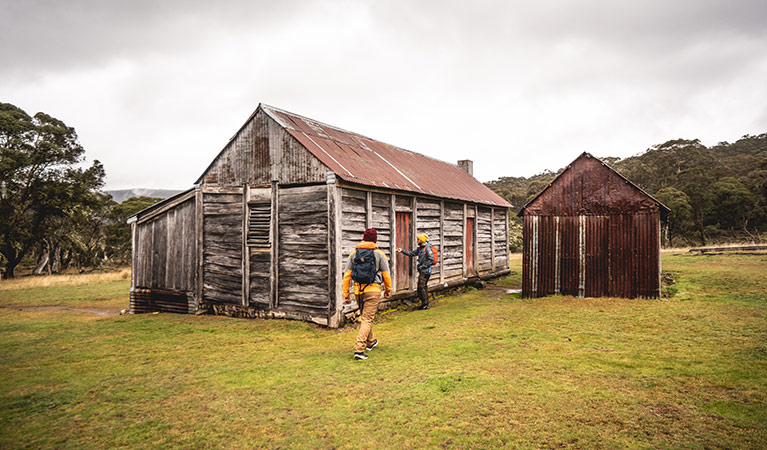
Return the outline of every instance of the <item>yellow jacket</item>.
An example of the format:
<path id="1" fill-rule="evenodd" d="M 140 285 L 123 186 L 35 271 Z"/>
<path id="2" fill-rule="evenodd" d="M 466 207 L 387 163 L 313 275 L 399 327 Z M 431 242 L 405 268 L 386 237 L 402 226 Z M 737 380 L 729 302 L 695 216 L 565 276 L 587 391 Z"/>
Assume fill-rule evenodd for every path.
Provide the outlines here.
<path id="1" fill-rule="evenodd" d="M 388 259 L 385 254 L 378 248 L 376 243 L 366 241 L 362 241 L 357 245 L 355 250 L 350 255 L 347 261 L 343 281 L 342 291 L 345 299 L 347 297 L 351 281 L 352 269 L 353 261 L 356 254 L 356 249 L 374 249 L 374 253 L 376 258 L 376 265 L 377 271 L 376 278 L 374 283 L 365 287 L 364 292 L 381 292 L 381 285 L 383 284 L 385 291 L 390 293 L 392 290 L 392 285 L 389 267 Z M 354 283 L 354 295 L 361 295 L 359 283 Z"/>

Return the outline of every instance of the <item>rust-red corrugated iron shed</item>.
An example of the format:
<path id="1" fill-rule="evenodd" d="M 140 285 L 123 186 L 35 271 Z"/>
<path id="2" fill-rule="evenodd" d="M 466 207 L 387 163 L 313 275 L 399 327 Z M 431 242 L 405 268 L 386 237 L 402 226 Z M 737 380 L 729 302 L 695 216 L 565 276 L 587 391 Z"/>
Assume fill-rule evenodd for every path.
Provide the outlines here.
<path id="1" fill-rule="evenodd" d="M 337 176 L 348 182 L 368 186 L 414 192 L 426 195 L 505 207 L 512 207 L 508 202 L 458 166 L 388 144 L 273 107 L 261 103 L 260 108 L 276 121 Z"/>
<path id="2" fill-rule="evenodd" d="M 523 207 L 519 214 L 523 217 L 523 297 L 534 297 L 562 294 L 583 297 L 596 297 L 600 296 L 656 298 L 660 295 L 660 217 L 668 215 L 668 208 L 601 161 L 584 152 L 534 198 Z"/>

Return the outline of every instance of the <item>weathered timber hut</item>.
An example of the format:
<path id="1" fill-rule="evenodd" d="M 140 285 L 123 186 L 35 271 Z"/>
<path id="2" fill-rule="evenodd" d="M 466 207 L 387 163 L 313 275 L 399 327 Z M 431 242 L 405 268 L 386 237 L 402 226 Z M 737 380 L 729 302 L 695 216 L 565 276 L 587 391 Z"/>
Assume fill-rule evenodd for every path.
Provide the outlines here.
<path id="1" fill-rule="evenodd" d="M 183 312 L 209 312 L 236 316 L 293 318 L 336 327 L 343 322 L 341 285 L 343 264 L 368 227 L 377 228 L 379 247 L 391 257 L 394 247 L 414 248 L 418 233 L 427 233 L 441 256 L 430 281 L 433 290 L 508 273 L 508 203 L 470 175 L 471 161 L 460 161 L 460 167 L 262 104 L 256 110 L 209 166 L 191 189 L 132 216 L 133 271 L 131 289 L 131 311 L 140 312 L 155 310 Z M 398 254 L 390 262 L 395 291 L 390 302 L 415 295 L 415 260 Z"/>
<path id="2" fill-rule="evenodd" d="M 660 294 L 660 219 L 668 214 L 668 208 L 598 159 L 587 153 L 583 153 L 560 173 L 547 187 L 523 207 L 518 215 L 523 217 L 523 278 L 522 295 L 527 298 L 556 294 L 593 297 L 658 298 Z"/>

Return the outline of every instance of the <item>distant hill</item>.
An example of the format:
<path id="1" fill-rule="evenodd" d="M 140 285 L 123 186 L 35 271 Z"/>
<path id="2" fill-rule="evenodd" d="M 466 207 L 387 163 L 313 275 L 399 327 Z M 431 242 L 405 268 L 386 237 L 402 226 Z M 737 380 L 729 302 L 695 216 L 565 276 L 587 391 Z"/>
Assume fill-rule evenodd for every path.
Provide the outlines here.
<path id="1" fill-rule="evenodd" d="M 111 195 L 114 201 L 120 203 L 132 197 L 140 197 L 167 198 L 182 192 L 181 190 L 154 189 L 138 188 L 133 189 L 113 190 L 108 190 L 103 192 Z"/>

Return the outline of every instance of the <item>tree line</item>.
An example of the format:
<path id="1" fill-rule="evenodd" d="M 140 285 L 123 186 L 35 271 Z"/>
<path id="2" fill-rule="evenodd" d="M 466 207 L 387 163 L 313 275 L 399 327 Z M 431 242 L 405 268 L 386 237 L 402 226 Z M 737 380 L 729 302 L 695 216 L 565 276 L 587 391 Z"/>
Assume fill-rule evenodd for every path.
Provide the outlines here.
<path id="1" fill-rule="evenodd" d="M 80 144 L 74 128 L 45 113 L 30 115 L 14 105 L 0 102 L 0 276 L 13 277 L 20 265 L 31 268 L 34 274 L 57 273 L 70 267 L 79 268 L 128 263 L 131 251 L 130 229 L 126 222 L 128 217 L 160 200 L 148 197 L 135 197 L 118 204 L 102 191 L 105 175 L 104 166 L 97 160 L 85 165 L 85 150 Z M 668 207 L 671 211 L 664 226 L 664 246 L 701 245 L 726 241 L 762 241 L 767 231 L 767 133 L 754 136 L 745 136 L 733 143 L 722 142 L 708 148 L 697 140 L 672 140 L 652 147 L 638 155 L 623 159 L 611 157 L 601 159 Z M 510 221 L 510 245 L 513 252 L 522 250 L 522 224 L 515 214 L 563 170 L 555 172 L 548 171 L 529 177 L 504 177 L 486 184 L 514 206 Z"/>
<path id="2" fill-rule="evenodd" d="M 765 133 L 754 136 L 747 135 L 733 143 L 721 142 L 708 148 L 698 140 L 675 139 L 653 146 L 640 154 L 623 159 L 612 157 L 600 158 L 606 163 L 668 207 L 670 211 L 668 219 L 663 225 L 663 246 L 692 246 L 726 242 L 762 242 L 767 236 L 767 137 Z M 554 172 L 549 171 L 530 177 L 504 177 L 486 184 L 512 204 L 515 213 L 550 183 L 564 168 Z M 513 215 L 510 225 L 512 251 L 522 250 L 522 232 L 521 219 Z"/>
<path id="3" fill-rule="evenodd" d="M 75 129 L 46 113 L 38 113 L 32 116 L 12 104 L 0 103 L 0 273 L 4 277 L 14 277 L 19 266 L 23 264 L 33 266 L 33 273 L 56 273 L 69 267 L 97 267 L 106 264 L 125 264 L 130 258 L 130 231 L 126 221 L 128 216 L 161 200 L 147 197 L 135 198 L 119 204 L 100 191 L 104 184 L 105 171 L 102 164 L 96 160 L 89 165 L 85 165 L 85 151 L 79 142 Z"/>

